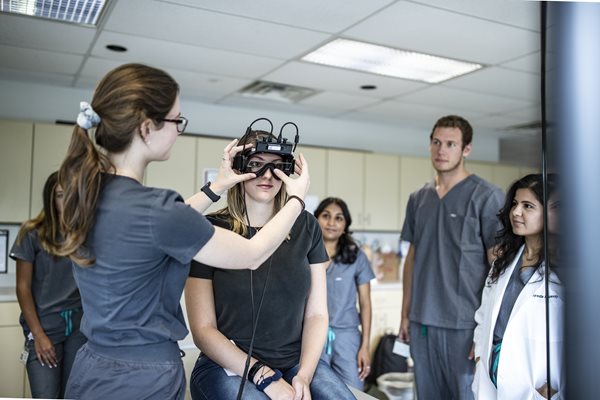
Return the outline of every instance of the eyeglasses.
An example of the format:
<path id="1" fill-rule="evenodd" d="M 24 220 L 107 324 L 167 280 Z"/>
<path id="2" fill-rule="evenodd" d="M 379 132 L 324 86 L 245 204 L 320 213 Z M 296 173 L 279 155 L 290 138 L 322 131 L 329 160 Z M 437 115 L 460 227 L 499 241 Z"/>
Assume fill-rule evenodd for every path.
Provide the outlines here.
<path id="1" fill-rule="evenodd" d="M 179 134 L 180 134 L 184 132 L 186 128 L 188 123 L 188 119 L 184 117 L 180 117 L 175 119 L 170 119 L 164 118 L 160 121 L 171 122 L 176 124 L 176 128 Z"/>

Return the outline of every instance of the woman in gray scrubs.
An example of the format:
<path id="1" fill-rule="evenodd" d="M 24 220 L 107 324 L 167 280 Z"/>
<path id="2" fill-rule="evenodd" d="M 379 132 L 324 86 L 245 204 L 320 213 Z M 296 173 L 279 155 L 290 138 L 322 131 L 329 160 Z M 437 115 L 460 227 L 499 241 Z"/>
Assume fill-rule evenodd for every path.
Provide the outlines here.
<path id="1" fill-rule="evenodd" d="M 188 120 L 181 116 L 177 82 L 164 71 L 140 64 L 127 64 L 112 70 L 97 85 L 91 104 L 82 102 L 68 152 L 59 172 L 59 179 L 64 191 L 64 210 L 61 222 L 64 239 L 59 248 L 59 254 L 69 256 L 76 264 L 74 274 L 81 293 L 84 314 L 82 330 L 89 340 L 77 354 L 66 392 L 67 398 L 104 399 L 130 399 L 134 398 L 183 399 L 185 394 L 185 377 L 177 342 L 188 334 L 180 304 L 180 299 L 192 259 L 224 268 L 257 268 L 282 242 L 300 212 L 309 181 L 307 165 L 298 179 L 291 179 L 280 171 L 275 172 L 284 180 L 289 194 L 298 197 L 286 204 L 268 226 L 250 240 L 223 229 L 214 228 L 201 214 L 220 194 L 238 182 L 253 178 L 254 174 L 236 174 L 231 168 L 231 158 L 242 149 L 234 141 L 225 148 L 218 177 L 213 183 L 186 201 L 174 191 L 143 186 L 145 169 L 150 162 L 167 160 L 177 136 L 185 130 Z"/>
<path id="2" fill-rule="evenodd" d="M 56 243 L 60 241 L 59 220 L 62 207 L 62 190 L 57 183 L 57 172 L 49 176 L 43 188 L 43 208 L 37 217 L 24 223 L 11 250 L 10 255 L 16 262 L 17 296 L 21 310 L 20 322 L 23 328 L 25 339 L 24 355 L 33 398 L 62 398 L 76 353 L 85 342 L 85 338 L 79 330 L 82 313 L 80 295 L 74 280 L 71 262 L 68 258 L 55 256 Z"/>
<path id="3" fill-rule="evenodd" d="M 327 288 L 329 319 L 329 328 L 328 339 L 322 357 L 347 384 L 362 390 L 364 386 L 364 379 L 370 374 L 370 353 L 369 348 L 372 311 L 370 293 L 370 281 L 375 278 L 368 259 L 364 253 L 354 241 L 349 230 L 352 220 L 347 205 L 342 199 L 330 197 L 323 200 L 316 209 L 314 214 L 317 218 L 323 234 L 324 243 L 331 261 L 327 268 Z M 356 306 L 358 300 L 360 314 Z"/>

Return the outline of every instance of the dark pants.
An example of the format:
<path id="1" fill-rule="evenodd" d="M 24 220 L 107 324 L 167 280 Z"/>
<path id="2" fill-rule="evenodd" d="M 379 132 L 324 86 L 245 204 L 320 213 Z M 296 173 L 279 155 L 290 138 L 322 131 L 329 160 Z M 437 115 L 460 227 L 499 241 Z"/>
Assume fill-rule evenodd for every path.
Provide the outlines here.
<path id="1" fill-rule="evenodd" d="M 415 380 L 418 399 L 429 400 L 469 400 L 473 399 L 472 385 L 474 372 L 474 361 L 467 359 L 472 346 L 473 330 L 449 329 L 428 326 L 425 330 L 421 324 L 411 321 L 410 328 L 410 350 L 414 363 Z"/>
<path id="2" fill-rule="evenodd" d="M 52 340 L 54 345 L 58 366 L 50 368 L 46 363 L 43 367 L 38 359 L 35 349 L 35 342 L 32 340 L 27 340 L 25 344 L 29 353 L 26 366 L 32 395 L 33 398 L 63 398 L 66 386 L 76 354 L 79 349 L 86 341 L 85 336 L 78 330 L 69 335 L 58 340 Z"/>
<path id="3" fill-rule="evenodd" d="M 242 379 L 238 375 L 228 376 L 224 369 L 206 356 L 201 355 L 197 361 L 191 376 L 190 383 L 191 396 L 195 400 L 214 400 L 235 399 Z M 333 371 L 320 359 L 310 386 L 311 395 L 313 400 L 336 400 L 355 399 L 354 395 Z M 253 383 L 246 381 L 242 398 L 246 400 L 262 400 L 269 399 L 267 395 L 259 391 Z M 283 377 L 290 385 L 298 370 L 298 365 L 283 372 Z"/>

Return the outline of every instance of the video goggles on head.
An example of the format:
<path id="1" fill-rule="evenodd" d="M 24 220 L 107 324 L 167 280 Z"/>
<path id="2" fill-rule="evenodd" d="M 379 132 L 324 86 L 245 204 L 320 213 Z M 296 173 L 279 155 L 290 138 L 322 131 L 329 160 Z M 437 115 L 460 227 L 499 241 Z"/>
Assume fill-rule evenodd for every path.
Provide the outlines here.
<path id="1" fill-rule="evenodd" d="M 269 169 L 275 178 L 280 179 L 272 172 L 275 168 L 279 169 L 287 175 L 291 175 L 294 171 L 295 163 L 293 153 L 299 141 L 299 137 L 298 126 L 292 122 L 287 122 L 283 124 L 280 130 L 279 136 L 275 138 L 272 133 L 273 129 L 273 124 L 268 118 L 258 118 L 247 127 L 243 142 L 238 145 L 245 145 L 252 131 L 253 124 L 261 120 L 267 121 L 271 127 L 268 137 L 257 138 L 256 146 L 248 150 L 244 150 L 235 156 L 233 160 L 232 168 L 243 173 L 255 173 L 257 177 L 264 175 Z M 265 153 L 277 155 L 281 157 L 281 161 L 273 162 L 265 162 L 257 159 L 251 160 L 254 155 Z M 282 137 L 283 130 L 287 125 L 291 125 L 295 127 L 296 133 L 293 144 L 288 142 L 288 139 Z"/>

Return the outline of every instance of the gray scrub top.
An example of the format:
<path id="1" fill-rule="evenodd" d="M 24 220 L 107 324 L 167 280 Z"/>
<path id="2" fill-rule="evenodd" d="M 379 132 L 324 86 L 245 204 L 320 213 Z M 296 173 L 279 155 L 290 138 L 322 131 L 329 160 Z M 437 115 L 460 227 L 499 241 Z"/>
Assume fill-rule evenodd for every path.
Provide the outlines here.
<path id="1" fill-rule="evenodd" d="M 23 238 L 20 243 L 14 242 L 9 255 L 12 259 L 25 261 L 33 264 L 33 274 L 31 286 L 31 290 L 38 316 L 42 320 L 47 315 L 82 307 L 79 292 L 73 276 L 72 265 L 70 259 L 63 257 L 56 257 L 51 255 L 43 249 L 39 240 L 37 230 L 30 230 Z"/>
<path id="2" fill-rule="evenodd" d="M 339 329 L 356 328 L 360 325 L 360 320 L 358 311 L 356 306 L 357 302 L 357 292 L 360 285 L 365 284 L 375 277 L 367 257 L 363 251 L 359 250 L 357 258 L 353 264 L 345 264 L 333 262 L 327 269 L 327 296 L 330 327 Z"/>
<path id="3" fill-rule="evenodd" d="M 103 185 L 98 202 L 94 225 L 88 235 L 86 244 L 96 259 L 96 263 L 88 267 L 74 266 L 74 272 L 81 294 L 84 313 L 81 329 L 91 343 L 103 346 L 136 346 L 182 340 L 188 332 L 180 305 L 180 300 L 189 269 L 191 259 L 213 235 L 214 227 L 199 213 L 184 203 L 180 195 L 173 191 L 146 187 L 133 179 L 123 176 L 105 175 Z"/>
<path id="4" fill-rule="evenodd" d="M 441 200 L 436 191 L 434 182 L 427 183 L 424 187 L 410 195 L 402 232 L 402 239 L 412 243 L 415 253 L 412 281 L 410 320 L 425 325 L 454 329 L 471 329 L 475 327 L 474 314 L 480 303 L 483 285 L 489 270 L 486 251 L 495 245 L 495 235 L 501 227 L 497 214 L 504 203 L 504 193 L 498 188 L 473 174 L 456 184 Z"/>

